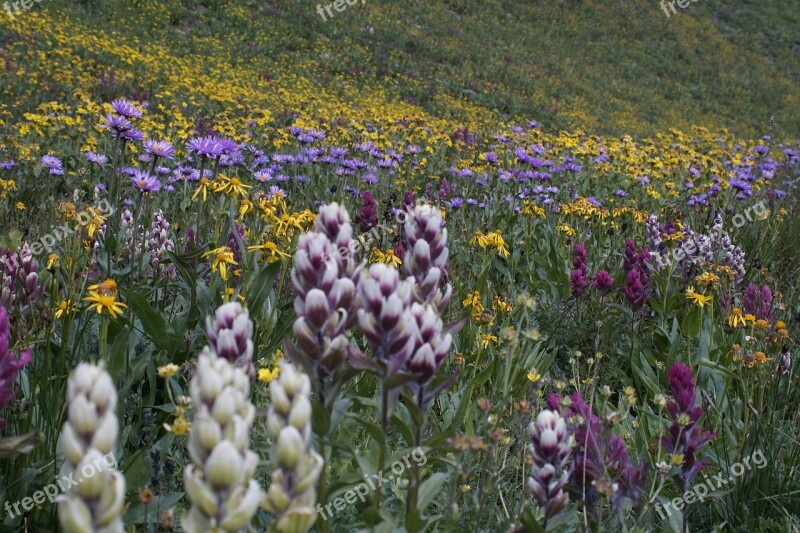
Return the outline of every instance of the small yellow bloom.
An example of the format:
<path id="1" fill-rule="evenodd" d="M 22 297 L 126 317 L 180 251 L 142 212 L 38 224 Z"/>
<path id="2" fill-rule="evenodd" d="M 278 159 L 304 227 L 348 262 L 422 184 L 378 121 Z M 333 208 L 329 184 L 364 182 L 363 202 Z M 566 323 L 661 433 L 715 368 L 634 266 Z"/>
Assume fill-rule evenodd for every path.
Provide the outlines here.
<path id="1" fill-rule="evenodd" d="M 175 375 L 179 371 L 180 367 L 177 365 L 171 363 L 166 365 L 159 367 L 157 371 L 160 378 L 168 379 Z"/>
<path id="2" fill-rule="evenodd" d="M 746 321 L 743 316 L 742 312 L 738 307 L 734 307 L 731 312 L 727 318 L 728 323 L 731 328 L 735 328 L 739 326 L 739 325 L 744 326 L 746 325 Z"/>
<path id="3" fill-rule="evenodd" d="M 712 300 L 712 296 L 708 295 L 704 295 L 700 293 L 695 292 L 694 288 L 690 286 L 687 290 L 686 294 L 687 298 L 695 303 L 702 308 L 707 304 L 709 304 Z"/>
<path id="4" fill-rule="evenodd" d="M 481 343 L 483 347 L 484 348 L 488 348 L 489 344 L 493 341 L 496 345 L 498 342 L 498 337 L 494 335 L 488 334 L 484 334 L 481 338 Z"/>
<path id="5" fill-rule="evenodd" d="M 267 252 L 268 257 L 267 258 L 268 262 L 272 263 L 281 258 L 287 258 L 291 256 L 287 253 L 280 251 L 276 243 L 268 241 L 263 244 L 249 247 L 246 249 L 249 251 L 261 250 Z"/>
<path id="6" fill-rule="evenodd" d="M 58 305 L 55 310 L 55 317 L 60 318 L 69 314 L 77 311 L 77 305 L 70 300 L 62 300 Z"/>
<path id="7" fill-rule="evenodd" d="M 467 297 L 463 300 L 462 305 L 466 308 L 471 306 L 473 313 L 480 313 L 485 309 L 482 305 L 479 291 L 473 291 L 467 295 Z"/>
<path id="8" fill-rule="evenodd" d="M 533 383 L 536 383 L 540 381 L 542 376 L 537 372 L 535 368 L 530 370 L 527 374 L 527 379 Z"/>
<path id="9" fill-rule="evenodd" d="M 743 317 L 746 322 L 750 324 L 755 324 L 756 320 L 756 319 L 755 315 L 751 314 L 745 314 L 744 317 Z"/>
<path id="10" fill-rule="evenodd" d="M 177 436 L 181 436 L 185 434 L 191 430 L 191 423 L 187 420 L 183 414 L 182 414 L 175 418 L 172 425 L 164 423 L 163 426 L 167 431 L 172 433 Z"/>
<path id="11" fill-rule="evenodd" d="M 108 296 L 112 296 L 116 297 L 117 293 L 117 284 L 113 279 L 109 278 L 98 284 L 87 287 L 87 290 L 91 293 L 96 292 L 102 295 Z"/>
<path id="12" fill-rule="evenodd" d="M 279 376 L 280 367 L 275 367 L 271 370 L 267 368 L 262 368 L 258 370 L 258 380 L 264 383 L 268 383 Z"/>
<path id="13" fill-rule="evenodd" d="M 671 463 L 675 466 L 679 466 L 683 465 L 684 461 L 684 455 L 682 454 L 671 454 L 670 459 Z"/>
<path id="14" fill-rule="evenodd" d="M 60 258 L 56 254 L 52 253 L 48 257 L 46 265 L 46 269 L 50 271 L 54 271 L 56 269 L 60 266 Z"/>
<path id="15" fill-rule="evenodd" d="M 26 208 L 24 203 L 20 201 L 16 203 L 16 208 L 21 211 L 24 211 L 25 209 Z"/>
<path id="16" fill-rule="evenodd" d="M 114 318 L 123 313 L 123 308 L 127 307 L 127 305 L 117 301 L 115 295 L 105 295 L 98 292 L 90 291 L 90 296 L 83 299 L 83 301 L 91 302 L 88 308 L 90 310 L 96 310 L 98 314 L 102 314 L 104 310 L 107 310 L 110 315 Z"/>
<path id="17" fill-rule="evenodd" d="M 238 266 L 238 264 L 235 260 L 233 252 L 229 247 L 225 246 L 210 251 L 203 255 L 205 258 L 213 256 L 212 267 L 212 272 L 219 272 L 222 282 L 227 281 L 228 277 L 228 265 L 233 265 Z"/>

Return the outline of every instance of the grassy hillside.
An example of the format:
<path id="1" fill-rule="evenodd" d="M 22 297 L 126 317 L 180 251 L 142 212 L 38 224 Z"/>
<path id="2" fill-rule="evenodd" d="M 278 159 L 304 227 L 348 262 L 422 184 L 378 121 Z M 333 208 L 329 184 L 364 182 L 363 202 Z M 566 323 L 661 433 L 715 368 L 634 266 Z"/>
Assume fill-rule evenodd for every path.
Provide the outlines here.
<path id="1" fill-rule="evenodd" d="M 10 72 L 24 71 L 15 90 L 23 92 L 27 77 L 51 77 L 50 90 L 19 95 L 20 110 L 31 110 L 36 103 L 81 94 L 107 96 L 116 91 L 167 103 L 187 77 L 179 67 L 185 63 L 208 76 L 208 83 L 245 87 L 274 115 L 287 110 L 308 119 L 331 118 L 330 100 L 342 100 L 348 108 L 391 105 L 403 114 L 421 110 L 449 123 L 477 129 L 501 119 L 534 119 L 551 128 L 579 129 L 597 134 L 650 134 L 672 128 L 686 130 L 693 125 L 728 129 L 739 135 L 760 136 L 772 128 L 777 136 L 794 137 L 800 125 L 800 14 L 776 1 L 745 1 L 723 6 L 710 0 L 693 4 L 668 19 L 655 1 L 577 1 L 533 2 L 499 1 L 386 2 L 372 0 L 352 6 L 325 22 L 312 2 L 289 1 L 187 2 L 68 2 L 54 0 L 38 4 L 12 21 L 0 14 L 6 44 L 3 54 Z M 200 94 L 193 104 L 209 113 L 219 101 L 230 100 L 223 87 L 195 87 Z M 57 76 L 59 64 L 84 70 L 81 79 Z M 282 98 L 281 90 L 306 89 L 305 98 Z M 95 39 L 114 43 L 101 51 L 93 46 Z M 241 116 L 255 111 L 239 108 Z"/>

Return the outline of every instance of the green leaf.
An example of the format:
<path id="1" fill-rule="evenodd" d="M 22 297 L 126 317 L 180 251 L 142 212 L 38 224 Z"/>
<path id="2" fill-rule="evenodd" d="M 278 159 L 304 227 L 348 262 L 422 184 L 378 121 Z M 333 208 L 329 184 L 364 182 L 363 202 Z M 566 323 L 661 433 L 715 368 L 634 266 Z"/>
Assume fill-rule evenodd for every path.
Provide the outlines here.
<path id="1" fill-rule="evenodd" d="M 251 319 L 255 321 L 259 317 L 263 310 L 263 305 L 273 288 L 273 284 L 282 264 L 279 260 L 266 266 L 262 266 L 252 283 L 246 297 L 246 301 Z"/>
<path id="2" fill-rule="evenodd" d="M 523 512 L 520 519 L 525 528 L 526 533 L 544 533 L 544 530 L 535 518 L 530 510 L 526 508 Z"/>
<path id="3" fill-rule="evenodd" d="M 699 335 L 701 328 L 701 309 L 697 306 L 692 306 L 686 315 L 685 315 L 681 325 L 681 329 L 687 337 L 691 339 L 695 338 Z"/>
<path id="4" fill-rule="evenodd" d="M 449 478 L 448 474 L 441 472 L 433 473 L 428 479 L 421 483 L 418 494 L 418 502 L 417 509 L 422 513 L 439 493 L 442 485 Z"/>
<path id="5" fill-rule="evenodd" d="M 130 333 L 130 329 L 126 326 L 115 337 L 110 350 L 110 358 L 108 370 L 112 379 L 116 384 L 125 364 L 128 351 L 128 344 Z"/>
<path id="6" fill-rule="evenodd" d="M 128 302 L 133 312 L 140 321 L 144 330 L 157 347 L 167 352 L 174 352 L 178 344 L 178 338 L 167 330 L 167 326 L 164 319 L 160 314 L 153 310 L 146 298 L 132 291 L 127 291 Z"/>
<path id="7" fill-rule="evenodd" d="M 317 401 L 314 401 L 312 408 L 312 415 L 311 419 L 312 423 L 312 428 L 315 434 L 320 435 L 327 435 L 330 430 L 331 424 L 330 414 L 324 405 Z"/>

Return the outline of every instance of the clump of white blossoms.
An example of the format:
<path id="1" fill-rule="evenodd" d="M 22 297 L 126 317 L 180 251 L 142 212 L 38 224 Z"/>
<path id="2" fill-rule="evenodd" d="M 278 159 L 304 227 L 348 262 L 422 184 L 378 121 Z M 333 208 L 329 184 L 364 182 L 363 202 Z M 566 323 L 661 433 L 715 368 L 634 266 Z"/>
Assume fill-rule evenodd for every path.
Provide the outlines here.
<path id="1" fill-rule="evenodd" d="M 309 377 L 290 363 L 282 362 L 280 369 L 279 378 L 270 382 L 271 405 L 269 409 L 267 423 L 269 434 L 273 442 L 271 453 L 271 463 L 275 468 L 265 502 L 266 509 L 277 516 L 276 530 L 282 533 L 306 533 L 316 521 L 316 485 L 324 463 L 322 458 L 310 446 L 311 426 L 311 406 L 309 398 L 311 388 Z"/>
<path id="2" fill-rule="evenodd" d="M 61 438 L 65 459 L 59 475 L 77 481 L 59 497 L 58 516 L 64 530 L 70 533 L 122 533 L 124 529 L 121 517 L 125 494 L 125 477 L 115 469 L 117 464 L 113 454 L 119 427 L 115 411 L 117 403 L 117 392 L 111 378 L 102 366 L 81 363 L 72 373 L 68 381 L 68 406 L 67 419 L 62 430 Z"/>
<path id="3" fill-rule="evenodd" d="M 236 532 L 247 528 L 263 496 L 263 491 L 253 477 L 259 461 L 258 456 L 249 449 L 250 434 L 256 410 L 249 400 L 250 378 L 245 370 L 218 356 L 207 346 L 198 357 L 197 369 L 189 387 L 192 401 L 196 410 L 189 439 L 189 454 L 194 464 L 187 465 L 184 474 L 185 490 L 192 507 L 183 517 L 182 524 L 188 533 L 223 532 Z"/>

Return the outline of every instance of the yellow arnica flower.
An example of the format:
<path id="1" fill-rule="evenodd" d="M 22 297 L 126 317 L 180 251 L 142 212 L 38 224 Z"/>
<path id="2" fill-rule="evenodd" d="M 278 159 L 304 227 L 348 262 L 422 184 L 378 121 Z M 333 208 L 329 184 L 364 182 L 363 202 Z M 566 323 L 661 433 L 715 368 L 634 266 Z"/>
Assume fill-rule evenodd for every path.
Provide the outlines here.
<path id="1" fill-rule="evenodd" d="M 498 337 L 494 335 L 488 334 L 486 334 L 481 337 L 481 341 L 483 348 L 487 348 L 491 342 L 497 343 L 498 341 Z"/>
<path id="2" fill-rule="evenodd" d="M 198 188 L 192 197 L 192 200 L 195 200 L 197 196 L 202 194 L 202 200 L 205 202 L 207 198 L 208 191 L 212 184 L 212 182 L 204 177 L 200 180 Z"/>
<path id="3" fill-rule="evenodd" d="M 687 298 L 695 303 L 702 308 L 707 304 L 709 304 L 712 300 L 712 296 L 708 295 L 704 295 L 700 293 L 697 293 L 693 287 L 689 287 L 686 294 Z"/>
<path id="4" fill-rule="evenodd" d="M 166 424 L 163 425 L 166 430 L 176 435 L 177 436 L 181 436 L 187 433 L 191 428 L 191 423 L 187 421 L 184 415 L 179 415 L 181 416 L 176 417 L 172 425 Z"/>
<path id="5" fill-rule="evenodd" d="M 728 323 L 731 328 L 735 328 L 739 326 L 739 325 L 744 326 L 746 325 L 746 321 L 742 314 L 741 310 L 737 307 L 734 307 L 731 312 L 727 318 Z"/>
<path id="6" fill-rule="evenodd" d="M 231 178 L 229 179 L 224 176 L 219 175 L 220 182 L 216 189 L 216 191 L 224 194 L 228 196 L 247 196 L 247 189 L 252 188 L 252 186 L 243 184 L 238 178 Z"/>
<path id="7" fill-rule="evenodd" d="M 229 247 L 225 246 L 210 251 L 205 254 L 204 257 L 213 257 L 212 266 L 212 272 L 219 272 L 220 276 L 223 281 L 227 281 L 228 277 L 228 270 L 227 265 L 233 265 L 238 266 L 238 263 L 235 261 L 233 252 Z"/>
<path id="8" fill-rule="evenodd" d="M 761 364 L 767 363 L 768 359 L 765 353 L 761 351 L 757 351 L 754 355 L 754 359 L 756 363 Z"/>
<path id="9" fill-rule="evenodd" d="M 52 271 L 58 268 L 60 264 L 60 258 L 55 254 L 51 253 L 48 257 L 46 265 L 46 270 Z"/>
<path id="10" fill-rule="evenodd" d="M 464 307 L 472 307 L 473 313 L 478 313 L 482 312 L 484 308 L 481 302 L 481 297 L 479 291 L 470 292 L 462 303 Z"/>
<path id="11" fill-rule="evenodd" d="M 541 376 L 535 368 L 530 370 L 527 374 L 527 379 L 533 383 L 537 383 L 541 380 Z"/>
<path id="12" fill-rule="evenodd" d="M 476 231 L 473 236 L 469 242 L 470 245 L 476 245 L 476 244 L 482 248 L 484 248 L 489 244 L 489 240 L 481 231 Z"/>
<path id="13" fill-rule="evenodd" d="M 268 253 L 268 259 L 267 259 L 270 263 L 276 261 L 282 257 L 287 258 L 291 256 L 286 253 L 279 250 L 277 244 L 273 242 L 269 241 L 261 245 L 252 246 L 247 248 L 249 252 L 250 251 L 262 250 Z"/>
<path id="14" fill-rule="evenodd" d="M 279 375 L 280 367 L 276 367 L 271 370 L 267 368 L 262 368 L 258 370 L 258 380 L 264 383 L 270 383 L 274 379 L 276 379 Z"/>
<path id="15" fill-rule="evenodd" d="M 560 231 L 566 235 L 570 237 L 572 237 L 576 235 L 577 234 L 575 230 L 568 225 L 566 224 L 561 224 L 557 226 L 556 225 L 556 230 Z"/>
<path id="16" fill-rule="evenodd" d="M 377 247 L 373 247 L 372 252 L 372 256 L 374 261 L 378 262 L 392 265 L 396 267 L 402 265 L 402 261 L 400 257 L 395 254 L 394 250 L 391 249 L 384 253 L 380 251 Z"/>
<path id="17" fill-rule="evenodd" d="M 94 292 L 107 296 L 112 296 L 116 297 L 117 293 L 117 284 L 113 279 L 109 278 L 98 284 L 90 286 L 86 289 L 91 293 Z"/>
<path id="18" fill-rule="evenodd" d="M 16 208 L 21 211 L 24 211 L 25 209 L 25 205 L 22 201 L 16 203 Z"/>
<path id="19" fill-rule="evenodd" d="M 62 300 L 55 309 L 55 317 L 60 318 L 69 314 L 73 312 L 77 311 L 77 306 L 70 300 Z"/>
<path id="20" fill-rule="evenodd" d="M 82 299 L 91 303 L 88 308 L 90 310 L 96 310 L 98 314 L 102 314 L 105 309 L 113 318 L 117 318 L 118 315 L 122 314 L 123 310 L 127 305 L 117 301 L 116 299 L 116 295 L 109 295 L 94 291 L 90 291 L 90 296 Z"/>
<path id="21" fill-rule="evenodd" d="M 169 379 L 177 373 L 180 368 L 178 365 L 170 363 L 166 365 L 159 367 L 157 371 L 160 378 Z"/>

